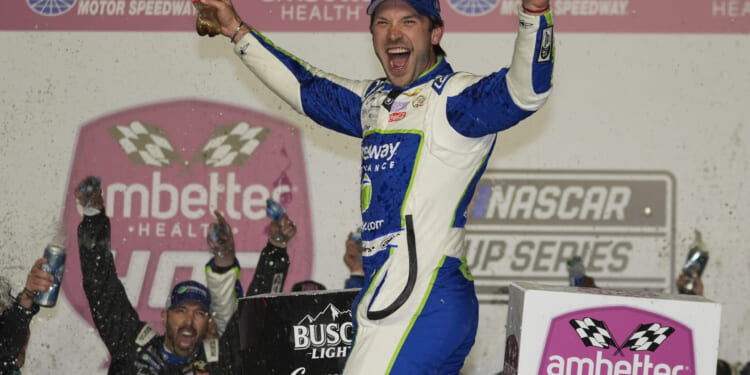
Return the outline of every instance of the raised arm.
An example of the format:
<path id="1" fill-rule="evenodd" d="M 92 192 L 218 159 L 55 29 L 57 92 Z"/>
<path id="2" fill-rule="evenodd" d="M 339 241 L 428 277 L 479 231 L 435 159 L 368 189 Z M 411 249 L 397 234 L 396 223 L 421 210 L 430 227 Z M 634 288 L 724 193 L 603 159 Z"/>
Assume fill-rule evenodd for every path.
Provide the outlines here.
<path id="1" fill-rule="evenodd" d="M 246 296 L 250 296 L 267 293 L 278 293 L 282 291 L 287 275 L 290 262 L 287 250 L 287 244 L 296 234 L 296 226 L 288 216 L 284 215 L 280 220 L 271 222 L 268 241 L 259 258 L 252 281 L 247 290 Z"/>
<path id="2" fill-rule="evenodd" d="M 221 34 L 230 38 L 235 45 L 235 51 L 245 64 L 266 86 L 298 112 L 307 116 L 319 124 L 338 132 L 356 137 L 362 137 L 360 113 L 362 97 L 372 82 L 368 80 L 349 80 L 318 69 L 274 44 L 242 20 L 233 7 L 231 0 L 199 0 L 198 4 L 209 9 L 215 10 L 215 21 L 221 26 L 216 29 L 216 35 Z M 199 28 L 198 33 L 203 33 Z"/>
<path id="3" fill-rule="evenodd" d="M 467 137 L 479 137 L 498 132 L 513 126 L 529 116 L 542 107 L 551 93 L 554 58 L 553 17 L 547 1 L 529 0 L 523 2 L 523 6 L 519 9 L 519 25 L 511 65 L 487 76 L 460 75 L 453 79 L 453 83 L 465 88 L 448 99 L 446 115 L 453 129 Z"/>
<path id="4" fill-rule="evenodd" d="M 525 0 L 519 14 L 519 29 L 516 40 L 514 53 L 508 76 L 508 86 L 511 96 L 516 104 L 524 110 L 533 112 L 540 108 L 546 101 L 552 86 L 552 73 L 554 61 L 554 45 L 552 16 L 548 0 Z"/>
<path id="5" fill-rule="evenodd" d="M 209 233 L 206 240 L 209 248 L 214 255 L 210 262 L 205 267 L 207 286 L 211 294 L 213 314 L 217 330 L 220 335 L 225 331 L 228 322 L 234 312 L 237 308 L 238 300 L 243 294 L 242 288 L 239 279 L 240 265 L 236 257 L 233 235 L 231 227 L 218 209 L 214 213 L 218 222 L 210 224 Z"/>
<path id="6" fill-rule="evenodd" d="M 129 354 L 124 348 L 131 344 L 135 341 L 135 336 L 145 324 L 140 321 L 137 313 L 130 303 L 124 287 L 118 278 L 110 245 L 110 222 L 105 213 L 100 189 L 95 190 L 85 206 L 85 214 L 78 228 L 78 238 L 79 252 L 83 282 L 83 288 L 87 298 L 94 323 L 103 341 L 112 357 Z M 80 194 L 86 189 L 76 189 L 76 198 L 80 201 L 86 201 Z"/>

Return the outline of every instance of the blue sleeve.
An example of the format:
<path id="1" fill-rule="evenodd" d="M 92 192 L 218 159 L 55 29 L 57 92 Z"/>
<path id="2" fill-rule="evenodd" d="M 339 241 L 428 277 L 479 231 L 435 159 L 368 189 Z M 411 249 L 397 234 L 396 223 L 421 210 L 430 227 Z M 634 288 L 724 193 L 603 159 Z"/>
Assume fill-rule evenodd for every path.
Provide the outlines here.
<path id="1" fill-rule="evenodd" d="M 511 127 L 532 114 L 534 112 L 524 110 L 516 105 L 510 95 L 506 81 L 507 68 L 483 78 L 476 83 L 468 87 L 459 94 L 448 98 L 446 109 L 446 116 L 452 127 L 459 133 L 467 137 L 478 137 L 504 130 Z"/>
<path id="2" fill-rule="evenodd" d="M 277 46 L 257 32 L 251 33 L 260 44 L 265 52 L 249 49 L 241 50 L 241 56 L 248 56 L 246 63 L 260 79 L 292 106 L 322 126 L 341 133 L 361 138 L 362 134 L 361 119 L 362 98 L 360 94 L 370 81 L 348 80 L 323 71 L 310 65 Z M 298 84 L 298 92 L 292 95 L 289 89 L 282 86 Z M 291 75 L 280 73 L 277 69 L 286 69 Z M 301 104 L 301 108 L 296 107 Z"/>
<path id="3" fill-rule="evenodd" d="M 364 276 L 358 275 L 353 275 L 345 281 L 345 285 L 344 288 L 347 289 L 360 289 L 363 287 L 364 283 Z"/>
<path id="4" fill-rule="evenodd" d="M 362 139 L 361 113 L 362 101 L 360 96 L 328 79 L 313 76 L 301 83 L 301 92 L 302 102 L 305 114 L 317 123 L 329 129 Z"/>
<path id="5" fill-rule="evenodd" d="M 475 76 L 453 76 L 454 84 L 458 86 L 467 85 L 462 91 L 447 99 L 446 114 L 448 121 L 457 132 L 467 137 L 479 137 L 498 132 L 517 124 L 543 106 L 551 92 L 555 50 L 554 45 L 552 18 L 551 12 L 538 16 L 519 11 L 519 27 L 511 66 L 477 80 Z"/>

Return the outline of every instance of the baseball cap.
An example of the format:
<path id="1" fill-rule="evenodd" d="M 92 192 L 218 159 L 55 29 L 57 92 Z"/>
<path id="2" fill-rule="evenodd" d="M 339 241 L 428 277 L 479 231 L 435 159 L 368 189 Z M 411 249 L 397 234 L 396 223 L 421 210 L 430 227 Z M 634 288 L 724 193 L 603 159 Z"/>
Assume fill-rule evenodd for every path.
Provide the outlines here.
<path id="1" fill-rule="evenodd" d="M 211 309 L 211 297 L 209 291 L 206 286 L 197 281 L 189 280 L 177 284 L 172 290 L 166 305 L 167 310 L 173 309 L 181 303 L 185 301 L 193 301 L 202 304 L 209 312 Z"/>
<path id="2" fill-rule="evenodd" d="M 420 14 L 426 16 L 432 16 L 441 21 L 440 10 L 439 0 L 403 0 L 406 2 Z M 372 16 L 374 13 L 376 8 L 386 0 L 372 0 L 366 11 L 367 15 Z"/>
<path id="3" fill-rule="evenodd" d="M 317 291 L 318 290 L 323 291 L 321 290 L 326 290 L 326 287 L 322 284 L 318 282 L 311 280 L 307 280 L 295 283 L 292 287 L 292 292 L 299 291 L 309 291 L 313 290 Z"/>

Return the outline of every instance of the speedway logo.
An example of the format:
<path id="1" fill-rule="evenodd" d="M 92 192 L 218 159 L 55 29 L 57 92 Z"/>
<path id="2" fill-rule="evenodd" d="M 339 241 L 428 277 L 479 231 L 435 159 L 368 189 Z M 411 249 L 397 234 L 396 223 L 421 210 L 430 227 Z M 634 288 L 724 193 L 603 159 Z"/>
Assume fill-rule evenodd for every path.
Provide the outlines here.
<path id="1" fill-rule="evenodd" d="M 353 328 L 351 310 L 340 311 L 333 303 L 329 303 L 324 310 L 314 316 L 306 315 L 293 327 L 294 351 L 308 351 L 309 359 L 346 358 L 351 347 L 353 336 Z"/>
<path id="2" fill-rule="evenodd" d="M 551 323 L 544 352 L 538 374 L 543 375 L 627 375 L 688 375 L 695 374 L 695 366 L 692 330 L 680 323 L 669 318 L 650 312 L 625 306 L 608 307 L 580 310 L 557 317 Z"/>
<path id="3" fill-rule="evenodd" d="M 55 16 L 63 14 L 67 12 L 75 6 L 77 0 L 27 0 L 27 4 L 31 10 L 38 14 L 45 16 Z"/>
<path id="4" fill-rule="evenodd" d="M 462 15 L 469 16 L 479 16 L 487 14 L 497 7 L 501 0 L 485 0 L 481 1 L 477 0 L 472 0 L 468 1 L 462 0 L 449 0 L 448 3 L 453 10 Z"/>
<path id="5" fill-rule="evenodd" d="M 279 120 L 241 108 L 194 100 L 186 100 L 149 105 L 116 113 L 81 126 L 67 190 L 71 193 L 84 177 L 94 175 L 101 178 L 104 203 L 111 222 L 111 242 L 117 270 L 131 303 L 143 320 L 161 328 L 160 312 L 173 285 L 188 278 L 205 282 L 204 265 L 211 257 L 206 244 L 207 227 L 214 221 L 213 210 L 220 210 L 232 227 L 239 261 L 243 268 L 240 278 L 243 285 L 249 285 L 260 252 L 266 242 L 269 220 L 265 213 L 265 199 L 271 198 L 282 203 L 299 229 L 289 248 L 291 266 L 287 285 L 309 278 L 311 273 L 312 245 L 307 185 L 299 135 L 294 127 Z M 83 293 L 77 241 L 77 227 L 82 218 L 70 193 L 65 196 L 64 229 L 67 236 L 66 246 L 71 254 L 63 291 L 77 312 L 91 323 L 88 303 Z"/>

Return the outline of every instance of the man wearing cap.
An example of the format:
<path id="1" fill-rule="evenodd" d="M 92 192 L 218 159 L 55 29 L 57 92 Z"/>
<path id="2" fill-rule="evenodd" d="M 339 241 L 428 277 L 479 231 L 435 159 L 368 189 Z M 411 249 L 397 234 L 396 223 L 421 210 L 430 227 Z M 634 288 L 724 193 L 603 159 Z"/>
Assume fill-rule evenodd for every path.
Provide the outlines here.
<path id="1" fill-rule="evenodd" d="M 180 282 L 171 291 L 161 316 L 166 333 L 160 336 L 151 325 L 142 321 L 130 303 L 123 286 L 117 275 L 110 246 L 110 222 L 105 213 L 100 189 L 95 191 L 92 198 L 82 196 L 84 189 L 75 189 L 75 195 L 79 202 L 87 202 L 82 220 L 78 227 L 79 252 L 84 288 L 94 323 L 112 358 L 108 374 L 146 375 L 165 374 L 240 374 L 242 362 L 240 355 L 238 316 L 236 309 L 237 297 L 242 296 L 242 290 L 236 285 L 239 266 L 234 253 L 234 244 L 231 234 L 220 237 L 220 245 L 206 239 L 215 255 L 206 267 L 206 276 L 211 290 L 199 282 L 191 280 Z M 282 221 L 272 223 L 269 237 L 282 233 L 288 239 L 293 237 L 297 230 L 286 215 Z M 252 284 L 262 292 L 270 292 L 271 286 L 258 282 L 259 274 L 269 279 L 273 277 L 259 265 Z M 273 246 L 270 242 L 264 251 L 285 251 L 286 243 L 275 242 Z M 221 319 L 214 325 L 212 314 L 215 310 Z M 219 222 L 228 225 L 221 214 L 216 211 Z M 210 330 L 218 331 L 215 336 L 208 336 Z M 81 185 L 87 184 L 85 178 Z"/>
<path id="2" fill-rule="evenodd" d="M 365 284 L 352 309 L 356 335 L 345 370 L 345 374 L 458 374 L 473 344 L 477 330 L 478 308 L 474 285 L 465 260 L 464 235 L 467 208 L 495 144 L 498 132 L 515 125 L 542 107 L 551 92 L 554 55 L 552 16 L 548 0 L 522 0 L 518 13 L 519 25 L 511 65 L 484 76 L 452 70 L 440 45 L 444 29 L 438 0 L 373 0 L 367 9 L 374 50 L 384 71 L 385 78 L 360 80 L 345 79 L 318 69 L 278 47 L 242 20 L 229 0 L 196 0 L 201 6 L 215 9 L 215 16 L 207 12 L 199 16 L 196 26 L 199 35 L 225 35 L 235 44 L 234 50 L 246 66 L 262 81 L 293 108 L 326 128 L 362 139 L 362 237 Z"/>

